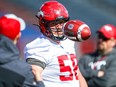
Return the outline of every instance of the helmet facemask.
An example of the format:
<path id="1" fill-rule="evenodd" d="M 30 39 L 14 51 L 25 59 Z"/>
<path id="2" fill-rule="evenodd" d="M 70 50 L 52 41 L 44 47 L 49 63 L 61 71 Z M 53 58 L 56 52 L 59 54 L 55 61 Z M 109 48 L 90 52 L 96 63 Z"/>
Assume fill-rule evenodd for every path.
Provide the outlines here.
<path id="1" fill-rule="evenodd" d="M 62 28 L 64 23 L 69 19 L 65 20 L 67 19 L 57 19 L 59 20 L 51 21 L 50 21 L 46 23 L 46 27 L 47 31 L 49 31 L 49 33 L 47 35 L 48 37 L 52 39 L 58 41 L 63 40 L 67 39 L 66 38 L 63 33 L 63 28 Z"/>

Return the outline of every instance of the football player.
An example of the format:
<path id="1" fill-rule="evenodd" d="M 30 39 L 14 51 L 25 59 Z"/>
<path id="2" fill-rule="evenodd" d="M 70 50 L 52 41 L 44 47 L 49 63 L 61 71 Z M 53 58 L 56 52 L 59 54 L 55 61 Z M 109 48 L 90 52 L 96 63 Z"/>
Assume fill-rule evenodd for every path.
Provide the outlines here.
<path id="1" fill-rule="evenodd" d="M 34 73 L 37 77 L 38 82 L 44 83 L 44 85 L 42 86 L 49 87 L 87 87 L 85 80 L 81 74 L 79 70 L 76 56 L 74 52 L 74 42 L 68 39 L 64 36 L 62 28 L 64 23 L 68 21 L 69 19 L 69 15 L 67 10 L 62 4 L 57 1 L 48 1 L 44 3 L 43 3 L 38 12 L 36 16 L 38 19 L 38 25 L 42 34 L 42 35 L 33 41 L 26 45 L 25 49 L 25 53 L 26 61 L 30 64 L 32 65 L 32 69 Z"/>

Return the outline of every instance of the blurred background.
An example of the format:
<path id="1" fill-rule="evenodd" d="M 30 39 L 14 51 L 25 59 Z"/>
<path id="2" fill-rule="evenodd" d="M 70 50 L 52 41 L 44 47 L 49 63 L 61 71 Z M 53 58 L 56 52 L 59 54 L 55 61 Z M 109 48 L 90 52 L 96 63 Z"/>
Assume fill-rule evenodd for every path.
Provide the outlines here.
<path id="1" fill-rule="evenodd" d="M 83 42 L 78 42 L 75 44 L 76 48 L 77 58 L 81 57 L 83 54 L 94 51 L 96 48 L 96 30 L 98 30 L 102 25 L 107 24 L 112 24 L 116 25 L 116 0 L 56 0 L 62 3 L 67 9 L 69 12 L 70 18 L 73 19 L 77 19 L 85 22 L 91 29 L 92 33 L 91 37 L 87 40 Z M 0 16 L 1 16 L 7 13 L 13 13 L 20 17 L 21 17 L 26 21 L 26 25 L 27 25 L 25 30 L 23 31 L 22 32 L 22 36 L 17 45 L 20 50 L 20 54 L 21 58 L 24 58 L 23 50 L 24 50 L 25 45 L 40 35 L 40 33 L 38 27 L 33 25 L 33 24 L 37 24 L 37 19 L 35 16 L 35 15 L 42 4 L 43 3 L 49 0 L 0 0 Z"/>

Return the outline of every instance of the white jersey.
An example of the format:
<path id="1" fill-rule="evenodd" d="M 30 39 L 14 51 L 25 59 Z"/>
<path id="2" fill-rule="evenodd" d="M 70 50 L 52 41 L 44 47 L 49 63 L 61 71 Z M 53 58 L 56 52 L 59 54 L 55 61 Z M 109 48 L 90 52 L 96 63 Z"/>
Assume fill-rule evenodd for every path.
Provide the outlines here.
<path id="1" fill-rule="evenodd" d="M 62 44 L 62 46 L 55 43 L 56 42 L 49 41 L 45 36 L 41 36 L 43 37 L 40 37 L 31 42 L 32 43 L 27 44 L 25 50 L 25 54 L 26 58 L 34 58 L 39 60 L 47 64 L 46 65 L 46 66 L 42 73 L 42 78 L 45 85 L 45 87 L 80 87 L 79 84 L 77 69 L 78 69 L 77 61 L 76 57 L 74 53 L 74 50 L 70 50 L 73 48 L 70 49 L 71 45 L 68 39 L 68 42 L 66 43 L 69 48 L 65 49 L 65 46 L 64 48 Z M 65 41 L 67 41 L 66 39 Z M 72 46 L 74 46 L 73 44 Z"/>
<path id="2" fill-rule="evenodd" d="M 63 41 L 60 41 L 61 45 L 64 49 L 65 50 L 73 53 L 76 54 L 76 53 L 75 49 L 76 51 L 75 46 L 75 42 L 68 39 L 67 39 Z"/>

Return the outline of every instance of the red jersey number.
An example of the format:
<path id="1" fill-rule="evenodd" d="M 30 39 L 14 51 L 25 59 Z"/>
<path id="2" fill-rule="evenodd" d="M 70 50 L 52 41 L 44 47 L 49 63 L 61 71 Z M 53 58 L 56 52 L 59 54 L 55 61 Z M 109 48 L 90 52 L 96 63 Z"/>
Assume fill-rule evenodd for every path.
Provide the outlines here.
<path id="1" fill-rule="evenodd" d="M 78 80 L 77 71 L 78 68 L 77 63 L 76 56 L 74 54 L 70 54 L 69 58 L 67 55 L 58 56 L 58 60 L 60 68 L 60 73 L 63 75 L 60 75 L 60 80 L 63 81 L 67 81 L 74 80 L 74 79 Z M 66 61 L 72 62 L 69 64 L 71 65 L 66 64 L 65 60 Z M 65 74 L 68 73 L 70 74 Z"/>

